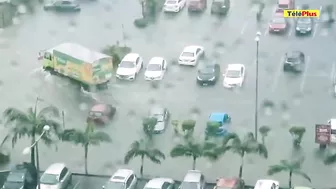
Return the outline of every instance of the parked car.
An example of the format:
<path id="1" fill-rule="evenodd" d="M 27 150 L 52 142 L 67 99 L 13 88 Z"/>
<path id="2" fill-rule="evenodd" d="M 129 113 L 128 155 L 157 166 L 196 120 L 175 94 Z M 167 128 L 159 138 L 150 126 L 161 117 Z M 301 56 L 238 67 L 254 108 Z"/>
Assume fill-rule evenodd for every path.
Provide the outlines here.
<path id="1" fill-rule="evenodd" d="M 301 72 L 304 70 L 305 62 L 305 56 L 303 52 L 299 51 L 290 51 L 292 52 L 287 52 L 285 55 L 285 59 L 284 63 L 283 68 L 284 71 Z"/>
<path id="2" fill-rule="evenodd" d="M 283 13 L 275 13 L 275 14 L 269 24 L 269 32 L 272 33 L 279 33 L 283 34 L 284 33 L 288 30 L 289 26 L 289 24 L 286 18 L 283 17 Z"/>
<path id="3" fill-rule="evenodd" d="M 215 113 L 211 113 L 209 117 L 208 122 L 214 122 L 219 123 L 219 127 L 214 129 L 212 126 L 213 125 L 207 125 L 205 132 L 206 136 L 224 136 L 228 134 L 228 124 L 231 123 L 231 118 L 227 113 L 221 112 L 213 112 Z"/>
<path id="4" fill-rule="evenodd" d="M 135 189 L 137 181 L 137 178 L 133 170 L 125 169 L 118 169 L 111 177 L 108 181 L 104 186 L 101 187 L 104 189 Z"/>
<path id="5" fill-rule="evenodd" d="M 301 18 L 297 18 L 296 23 L 296 28 L 295 26 L 296 34 L 296 35 L 300 35 L 311 34 L 313 29 L 313 19 L 308 17 L 299 17 Z"/>
<path id="6" fill-rule="evenodd" d="M 200 58 L 204 56 L 204 47 L 193 45 L 191 46 L 189 46 L 185 47 L 179 57 L 178 63 L 180 64 L 178 65 L 185 65 L 196 66 Z"/>
<path id="7" fill-rule="evenodd" d="M 188 0 L 166 0 L 164 4 L 163 10 L 165 11 L 163 12 L 178 12 L 184 8 L 186 4 L 186 1 Z"/>
<path id="8" fill-rule="evenodd" d="M 227 179 L 229 178 L 222 178 L 224 177 L 217 179 L 216 182 L 216 186 L 214 186 L 214 189 L 245 189 L 245 183 L 243 179 L 237 178 L 233 178 Z"/>
<path id="9" fill-rule="evenodd" d="M 185 176 L 179 188 L 180 189 L 204 189 L 205 187 L 205 178 L 201 171 L 195 170 L 189 170 Z"/>
<path id="10" fill-rule="evenodd" d="M 258 180 L 255 185 L 254 189 L 279 189 L 279 182 L 274 180 L 266 179 L 260 179 L 262 180 Z"/>
<path id="11" fill-rule="evenodd" d="M 2 187 L 2 189 L 12 189 L 31 188 L 36 188 L 37 184 L 37 172 L 36 167 L 29 163 L 24 163 L 22 164 L 18 164 L 12 167 L 10 170 L 9 174 L 6 179 Z"/>
<path id="12" fill-rule="evenodd" d="M 213 0 L 212 4 L 211 5 L 211 14 L 226 15 L 228 12 L 230 8 L 230 0 Z"/>
<path id="13" fill-rule="evenodd" d="M 72 182 L 72 173 L 64 163 L 55 163 L 51 165 L 50 165 L 42 175 L 40 179 L 40 185 L 41 189 L 48 189 L 53 188 L 62 189 L 66 189 Z"/>
<path id="14" fill-rule="evenodd" d="M 143 66 L 143 59 L 139 54 L 135 53 L 129 53 L 124 57 L 118 66 L 116 73 L 116 77 L 119 79 L 124 80 L 134 80 L 140 71 Z"/>
<path id="15" fill-rule="evenodd" d="M 144 189 L 174 189 L 175 181 L 173 179 L 167 178 L 156 178 L 149 180 L 144 187 Z"/>
<path id="16" fill-rule="evenodd" d="M 220 76 L 220 68 L 219 64 L 209 64 L 198 70 L 197 81 L 198 84 L 203 86 L 208 85 L 212 85 L 216 84 L 216 83 Z"/>
<path id="17" fill-rule="evenodd" d="M 189 0 L 188 3 L 188 10 L 189 12 L 194 11 L 204 11 L 207 7 L 207 0 Z"/>
<path id="18" fill-rule="evenodd" d="M 295 9 L 295 0 L 278 0 L 277 5 L 277 9 L 285 10 L 288 9 Z"/>
<path id="19" fill-rule="evenodd" d="M 167 69 L 167 63 L 165 59 L 161 57 L 153 57 L 149 62 L 146 68 L 145 74 L 145 80 L 150 80 L 148 81 L 157 80 L 162 80 Z"/>
<path id="20" fill-rule="evenodd" d="M 91 107 L 87 120 L 89 122 L 91 121 L 97 125 L 102 125 L 106 124 L 111 120 L 112 120 L 116 112 L 116 108 L 109 104 L 103 104 L 99 103 L 101 104 L 96 104 Z"/>
<path id="21" fill-rule="evenodd" d="M 81 10 L 80 5 L 74 1 L 72 0 L 57 0 L 50 3 L 45 4 L 44 6 L 44 10 L 64 11 L 72 11 L 77 12 Z"/>
<path id="22" fill-rule="evenodd" d="M 166 128 L 168 124 L 170 114 L 169 113 L 168 109 L 161 107 L 152 107 L 149 113 L 149 117 L 155 118 L 157 119 L 157 123 L 154 128 L 154 132 L 157 133 L 162 133 Z"/>
<path id="23" fill-rule="evenodd" d="M 224 75 L 224 77 L 223 84 L 225 88 L 232 88 L 238 86 L 238 87 L 242 87 L 243 83 L 244 83 L 245 73 L 246 72 L 245 67 L 243 64 L 229 64 Z"/>

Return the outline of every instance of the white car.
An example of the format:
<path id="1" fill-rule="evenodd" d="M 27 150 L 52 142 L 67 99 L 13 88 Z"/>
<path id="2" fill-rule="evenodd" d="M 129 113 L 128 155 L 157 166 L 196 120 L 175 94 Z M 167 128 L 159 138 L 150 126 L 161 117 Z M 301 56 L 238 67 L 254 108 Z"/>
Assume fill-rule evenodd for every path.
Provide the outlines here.
<path id="1" fill-rule="evenodd" d="M 143 59 L 139 54 L 133 53 L 129 53 L 124 57 L 118 66 L 116 73 L 116 77 L 119 79 L 126 80 L 134 80 L 140 71 L 143 66 Z"/>
<path id="2" fill-rule="evenodd" d="M 101 187 L 104 189 L 135 189 L 137 181 L 137 178 L 133 170 L 125 169 L 118 169 L 112 176 L 104 186 Z"/>
<path id="3" fill-rule="evenodd" d="M 179 57 L 178 63 L 181 65 L 185 65 L 196 66 L 200 58 L 204 56 L 204 48 L 200 46 L 198 46 L 192 45 L 194 46 L 189 46 L 185 47 Z"/>
<path id="4" fill-rule="evenodd" d="M 174 189 L 174 185 L 175 183 L 173 179 L 167 178 L 155 178 L 150 180 L 149 180 L 144 187 L 144 189 Z"/>
<path id="5" fill-rule="evenodd" d="M 69 170 L 64 163 L 55 163 L 51 165 L 50 165 L 42 175 L 40 179 L 40 185 L 41 189 L 52 189 L 50 188 L 57 189 L 65 189 L 71 184 L 72 180 L 72 174 Z"/>
<path id="6" fill-rule="evenodd" d="M 162 80 L 163 78 L 167 68 L 167 63 L 165 59 L 161 57 L 153 57 L 149 62 L 146 68 L 145 75 L 145 80 Z"/>
<path id="7" fill-rule="evenodd" d="M 255 185 L 254 188 L 255 189 L 279 189 L 279 182 L 274 180 L 266 179 L 260 179 L 262 180 L 258 180 Z"/>
<path id="8" fill-rule="evenodd" d="M 232 88 L 237 86 L 242 87 L 244 81 L 245 75 L 245 66 L 242 64 L 229 64 L 226 71 L 224 75 L 223 74 L 224 78 L 223 83 L 224 87 L 228 88 Z"/>
<path id="9" fill-rule="evenodd" d="M 178 12 L 184 8 L 186 4 L 186 0 L 166 0 L 164 4 L 164 12 Z"/>

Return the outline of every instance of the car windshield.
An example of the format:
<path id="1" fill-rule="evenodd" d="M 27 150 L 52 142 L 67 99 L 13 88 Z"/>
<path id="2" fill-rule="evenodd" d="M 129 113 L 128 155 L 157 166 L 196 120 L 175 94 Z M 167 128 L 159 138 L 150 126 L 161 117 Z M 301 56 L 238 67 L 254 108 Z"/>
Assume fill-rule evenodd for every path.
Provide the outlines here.
<path id="1" fill-rule="evenodd" d="M 228 70 L 225 76 L 229 78 L 240 78 L 241 76 L 240 71 L 236 70 Z"/>
<path id="2" fill-rule="evenodd" d="M 272 23 L 277 24 L 284 24 L 285 23 L 285 19 L 282 17 L 275 17 L 272 19 Z"/>
<path id="3" fill-rule="evenodd" d="M 148 64 L 147 69 L 149 71 L 161 71 L 162 69 L 161 70 L 161 65 L 159 64 Z"/>
<path id="4" fill-rule="evenodd" d="M 311 22 L 310 18 L 300 18 L 299 20 L 298 18 L 298 23 L 303 24 L 310 24 Z"/>
<path id="5" fill-rule="evenodd" d="M 7 180 L 9 182 L 16 182 L 20 183 L 24 181 L 24 173 L 22 172 L 12 172 L 8 175 Z"/>
<path id="6" fill-rule="evenodd" d="M 221 186 L 216 186 L 216 189 L 233 189 L 231 187 Z"/>
<path id="7" fill-rule="evenodd" d="M 181 189 L 195 189 L 199 188 L 198 185 L 199 187 L 199 183 L 195 182 L 182 182 L 181 187 Z"/>
<path id="8" fill-rule="evenodd" d="M 285 61 L 290 62 L 297 62 L 298 60 L 298 58 L 296 57 L 287 57 L 287 60 Z"/>
<path id="9" fill-rule="evenodd" d="M 184 57 L 194 57 L 194 53 L 192 52 L 183 52 L 182 55 Z"/>
<path id="10" fill-rule="evenodd" d="M 289 8 L 288 7 L 288 5 L 286 4 L 278 4 L 278 8 L 285 9 Z"/>
<path id="11" fill-rule="evenodd" d="M 107 184 L 106 188 L 109 189 L 125 189 L 125 184 L 122 182 L 115 182 L 109 181 Z"/>
<path id="12" fill-rule="evenodd" d="M 156 118 L 158 122 L 163 122 L 164 120 L 164 116 L 161 114 L 154 114 L 152 117 Z"/>
<path id="13" fill-rule="evenodd" d="M 166 4 L 176 4 L 178 2 L 176 1 L 167 1 Z"/>
<path id="14" fill-rule="evenodd" d="M 40 182 L 41 184 L 54 185 L 58 183 L 58 176 L 54 174 L 43 174 L 40 180 Z"/>
<path id="15" fill-rule="evenodd" d="M 124 68 L 134 68 L 135 67 L 134 62 L 126 61 L 122 61 L 119 65 L 119 67 Z"/>
<path id="16" fill-rule="evenodd" d="M 199 71 L 201 74 L 213 74 L 215 71 L 215 69 L 213 68 L 208 67 L 210 68 L 205 68 Z"/>
<path id="17" fill-rule="evenodd" d="M 100 117 L 104 115 L 103 114 L 102 112 L 90 112 L 90 116 L 96 117 Z"/>

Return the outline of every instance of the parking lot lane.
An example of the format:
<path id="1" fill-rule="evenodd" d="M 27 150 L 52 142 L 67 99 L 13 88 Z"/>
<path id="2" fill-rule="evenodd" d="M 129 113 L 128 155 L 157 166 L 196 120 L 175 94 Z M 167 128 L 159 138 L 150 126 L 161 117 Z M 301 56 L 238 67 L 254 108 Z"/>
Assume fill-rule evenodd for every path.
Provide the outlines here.
<path id="1" fill-rule="evenodd" d="M 309 55 L 307 58 L 306 56 L 306 60 L 304 72 L 303 71 L 300 87 L 300 92 L 303 93 L 304 91 L 305 81 L 308 73 L 307 72 L 308 69 L 310 64 L 310 61 L 311 59 Z"/>
<path id="2" fill-rule="evenodd" d="M 286 57 L 282 57 L 282 59 L 281 57 L 277 67 L 276 68 L 276 69 L 273 80 L 271 87 L 271 92 L 274 93 L 277 87 L 279 79 L 283 71 L 282 67 L 283 69 L 284 59 Z"/>
<path id="3" fill-rule="evenodd" d="M 107 182 L 108 178 L 92 177 L 77 176 L 80 177 L 80 182 L 77 186 L 76 188 L 70 188 L 73 189 L 101 189 L 103 185 Z"/>

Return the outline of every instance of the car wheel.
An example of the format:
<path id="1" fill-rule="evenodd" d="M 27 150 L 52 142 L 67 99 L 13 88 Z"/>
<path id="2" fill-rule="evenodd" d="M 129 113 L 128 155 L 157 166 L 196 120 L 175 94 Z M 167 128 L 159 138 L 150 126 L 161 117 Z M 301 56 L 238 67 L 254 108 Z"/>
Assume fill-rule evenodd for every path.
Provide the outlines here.
<path id="1" fill-rule="evenodd" d="M 283 71 L 287 71 L 288 70 L 287 66 L 283 66 Z"/>

